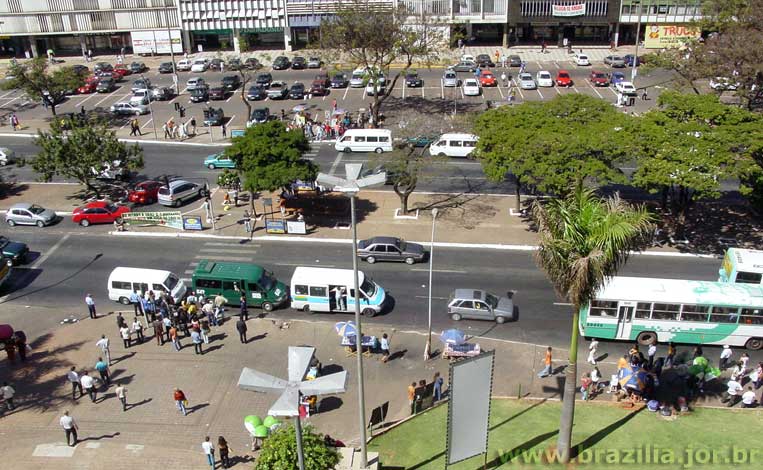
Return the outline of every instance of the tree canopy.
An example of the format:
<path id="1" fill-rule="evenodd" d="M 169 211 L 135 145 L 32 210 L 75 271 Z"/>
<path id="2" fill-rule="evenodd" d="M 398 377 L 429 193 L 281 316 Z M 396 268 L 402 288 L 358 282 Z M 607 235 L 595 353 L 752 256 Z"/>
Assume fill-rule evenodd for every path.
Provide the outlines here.
<path id="1" fill-rule="evenodd" d="M 6 75 L 14 77 L 6 81 L 3 88 L 18 88 L 22 90 L 31 98 L 36 101 L 41 101 L 45 99 L 50 107 L 52 114 L 56 115 L 56 106 L 65 99 L 65 95 L 81 86 L 84 82 L 84 73 L 78 73 L 71 67 L 62 67 L 51 71 L 49 62 L 43 56 L 22 62 L 12 62 Z"/>
<path id="2" fill-rule="evenodd" d="M 296 445 L 296 432 L 294 426 L 285 426 L 280 428 L 265 439 L 255 466 L 256 470 L 293 470 L 297 468 L 298 461 Z M 335 468 L 339 461 L 339 456 L 336 450 L 327 446 L 324 442 L 324 437 L 315 431 L 309 424 L 302 429 L 302 441 L 305 470 L 323 470 Z"/>
<path id="3" fill-rule="evenodd" d="M 563 195 L 568 191 L 571 183 L 579 179 L 586 179 L 601 184 L 612 182 L 624 182 L 625 178 L 615 166 L 617 162 L 628 156 L 629 136 L 623 131 L 631 118 L 604 101 L 580 94 L 568 94 L 543 102 L 526 102 L 520 105 L 502 107 L 487 111 L 478 117 L 474 131 L 479 137 L 476 154 L 487 177 L 494 181 L 503 181 L 509 172 L 517 179 L 517 203 L 520 189 L 530 187 L 545 193 Z"/>

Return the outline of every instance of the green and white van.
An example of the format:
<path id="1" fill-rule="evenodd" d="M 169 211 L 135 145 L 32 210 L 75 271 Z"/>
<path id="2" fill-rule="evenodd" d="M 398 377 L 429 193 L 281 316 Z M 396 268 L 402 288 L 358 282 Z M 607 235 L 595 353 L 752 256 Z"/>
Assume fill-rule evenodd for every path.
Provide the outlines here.
<path id="1" fill-rule="evenodd" d="M 271 272 L 266 271 L 263 267 L 254 264 L 233 262 L 221 262 L 201 259 L 192 276 L 192 288 L 198 294 L 202 294 L 207 297 L 213 297 L 219 294 L 227 298 L 230 304 L 238 305 L 242 293 L 246 295 L 248 306 L 260 307 L 269 312 L 287 301 L 289 292 L 286 285 L 276 279 Z"/>

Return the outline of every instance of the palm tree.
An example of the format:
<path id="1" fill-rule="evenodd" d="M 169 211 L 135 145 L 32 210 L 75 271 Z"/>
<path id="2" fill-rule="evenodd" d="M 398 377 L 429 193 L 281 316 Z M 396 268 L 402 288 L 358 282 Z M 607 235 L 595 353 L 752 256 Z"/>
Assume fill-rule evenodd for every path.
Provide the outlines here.
<path id="1" fill-rule="evenodd" d="M 536 201 L 533 207 L 533 215 L 540 237 L 539 248 L 535 256 L 537 264 L 546 274 L 558 295 L 573 305 L 573 316 L 569 356 L 569 364 L 566 369 L 562 408 L 557 449 L 559 457 L 565 463 L 571 459 L 571 442 L 576 390 L 579 312 L 581 307 L 587 304 L 607 277 L 613 276 L 626 261 L 631 251 L 644 245 L 653 233 L 652 216 L 642 207 L 632 207 L 620 199 L 618 195 L 606 199 L 598 197 L 593 190 L 578 183 L 566 197 L 543 204 Z"/>

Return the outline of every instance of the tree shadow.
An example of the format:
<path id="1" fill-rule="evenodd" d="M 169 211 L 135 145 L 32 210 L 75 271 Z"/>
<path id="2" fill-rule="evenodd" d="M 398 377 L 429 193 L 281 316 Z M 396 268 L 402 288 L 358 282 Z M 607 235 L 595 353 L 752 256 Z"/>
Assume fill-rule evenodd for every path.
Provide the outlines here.
<path id="1" fill-rule="evenodd" d="M 18 184 L 14 182 L 9 181 L 5 181 L 0 184 L 0 196 L 5 197 L 12 197 L 22 195 L 25 191 L 29 189 L 29 184 Z M 4 174 L 4 179 L 7 178 Z"/>
<path id="2" fill-rule="evenodd" d="M 495 424 L 489 428 L 490 432 L 517 418 L 526 413 L 546 403 L 547 399 L 543 398 L 544 399 L 538 401 L 530 406 L 520 411 L 498 423 Z"/>
<path id="3" fill-rule="evenodd" d="M 647 408 L 642 406 L 593 434 L 577 445 L 573 446 L 571 453 L 571 458 L 574 458 L 587 449 L 594 446 L 610 434 L 621 427 L 645 409 Z"/>
<path id="4" fill-rule="evenodd" d="M 553 377 L 556 381 L 556 387 L 551 386 L 543 385 L 541 390 L 545 393 L 551 393 L 553 398 L 557 396 L 563 398 L 564 385 L 566 380 L 564 375 L 556 375 Z M 555 374 L 555 370 L 551 373 Z"/>
<path id="5" fill-rule="evenodd" d="M 560 431 L 556 430 L 553 430 L 537 436 L 528 440 L 505 453 L 501 453 L 495 458 L 487 463 L 484 467 L 480 467 L 478 470 L 485 468 L 496 468 L 513 460 L 517 456 L 521 455 L 556 435 Z"/>

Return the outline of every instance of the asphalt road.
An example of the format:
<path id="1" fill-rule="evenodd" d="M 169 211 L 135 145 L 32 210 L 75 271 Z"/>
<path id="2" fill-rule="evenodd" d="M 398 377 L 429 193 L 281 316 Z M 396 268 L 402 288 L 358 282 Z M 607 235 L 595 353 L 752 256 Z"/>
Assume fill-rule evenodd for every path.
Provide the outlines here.
<path id="1" fill-rule="evenodd" d="M 28 243 L 36 258 L 27 265 L 16 269 L 0 293 L 0 323 L 9 323 L 35 336 L 55 328 L 70 314 L 80 318 L 88 316 L 83 301 L 86 293 L 93 293 L 101 313 L 125 308 L 107 299 L 106 279 L 115 266 L 125 266 L 167 269 L 186 279 L 190 278 L 196 262 L 203 258 L 257 263 L 271 269 L 279 279 L 289 284 L 295 266 L 314 266 L 351 268 L 350 246 L 339 244 L 320 245 L 298 242 L 265 242 L 246 244 L 228 240 L 151 239 L 109 236 L 101 233 L 69 232 L 58 227 L 43 230 L 17 227 L 5 232 L 10 238 Z M 433 284 L 433 331 L 455 327 L 469 333 L 507 340 L 551 345 L 562 349 L 568 344 L 571 314 L 569 305 L 558 299 L 542 273 L 536 267 L 529 252 L 438 248 L 435 257 Z M 427 329 L 428 264 L 407 265 L 386 263 L 360 264 L 361 269 L 387 290 L 392 300 L 391 307 L 382 315 L 366 320 L 370 323 L 398 329 Z M 447 298 L 454 288 L 482 288 L 500 295 L 512 290 L 519 313 L 519 321 L 498 325 L 491 322 L 469 321 L 454 322 L 445 313 Z M 711 280 L 716 279 L 720 259 L 669 258 L 640 255 L 631 258 L 621 274 L 626 275 Z M 339 321 L 349 317 L 339 314 L 308 314 L 285 308 L 271 313 L 272 318 L 295 318 Z M 603 347 L 604 352 L 619 354 L 624 346 L 620 343 L 612 343 Z"/>

